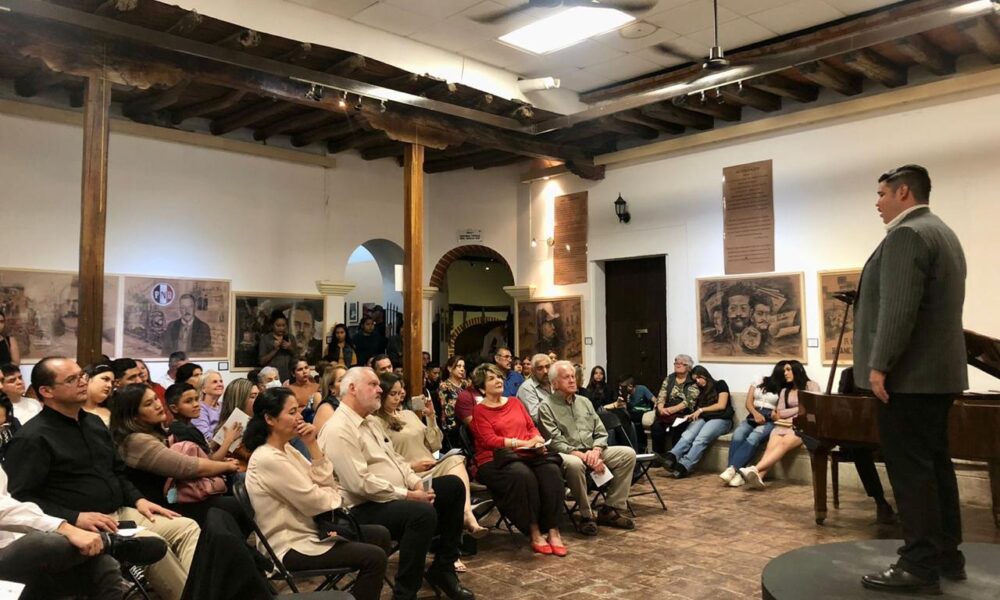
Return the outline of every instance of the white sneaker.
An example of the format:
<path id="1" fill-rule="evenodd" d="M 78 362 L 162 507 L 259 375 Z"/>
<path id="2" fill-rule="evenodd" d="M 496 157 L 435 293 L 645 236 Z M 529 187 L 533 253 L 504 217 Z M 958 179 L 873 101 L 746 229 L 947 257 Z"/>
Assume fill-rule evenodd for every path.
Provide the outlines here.
<path id="1" fill-rule="evenodd" d="M 738 473 L 736 473 L 729 482 L 728 485 L 730 487 L 740 487 L 744 485 L 745 481 L 743 477 Z"/>
<path id="2" fill-rule="evenodd" d="M 766 487 L 756 467 L 752 466 L 745 469 L 740 469 L 741 473 L 747 484 L 749 489 L 764 490 Z"/>
<path id="3" fill-rule="evenodd" d="M 734 467 L 730 466 L 718 476 L 726 483 L 729 483 L 733 478 L 735 474 L 736 476 L 736 471 Z"/>

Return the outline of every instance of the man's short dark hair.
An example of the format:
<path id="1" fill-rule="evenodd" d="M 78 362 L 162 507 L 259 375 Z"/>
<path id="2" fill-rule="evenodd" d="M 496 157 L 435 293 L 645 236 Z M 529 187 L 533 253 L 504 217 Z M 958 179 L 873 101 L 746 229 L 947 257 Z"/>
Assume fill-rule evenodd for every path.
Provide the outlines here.
<path id="1" fill-rule="evenodd" d="M 929 197 L 931 190 L 931 181 L 927 170 L 923 166 L 912 164 L 907 164 L 882 174 L 878 179 L 879 183 L 885 183 L 895 191 L 901 185 L 905 184 L 917 202 L 923 204 L 929 203 Z"/>
<path id="2" fill-rule="evenodd" d="M 31 374 L 31 385 L 37 395 L 41 398 L 40 387 L 46 386 L 51 387 L 55 385 L 56 381 L 56 373 L 51 363 L 60 360 L 66 360 L 66 357 L 58 356 L 49 356 L 40 360 L 33 368 Z"/>
<path id="3" fill-rule="evenodd" d="M 187 354 L 183 351 L 175 351 L 170 354 L 168 360 L 168 368 L 175 368 L 178 364 L 188 360 Z"/>
<path id="4" fill-rule="evenodd" d="M 380 360 L 387 359 L 389 359 L 391 364 L 392 363 L 391 358 L 386 354 L 379 354 L 372 357 L 371 362 L 373 366 L 377 364 Z"/>
<path id="5" fill-rule="evenodd" d="M 180 382 L 186 382 L 186 380 L 193 376 L 195 371 L 202 368 L 199 364 L 193 363 L 187 363 L 178 368 L 176 375 L 175 381 Z"/>
<path id="6" fill-rule="evenodd" d="M 16 365 L 12 363 L 5 363 L 0 366 L 0 373 L 4 377 L 12 376 L 20 372 L 20 368 Z"/>
<path id="7" fill-rule="evenodd" d="M 128 370 L 136 368 L 138 365 L 134 359 L 128 358 L 121 358 L 111 361 L 110 366 L 116 380 L 122 378 Z"/>
<path id="8" fill-rule="evenodd" d="M 501 345 L 496 348 L 493 354 L 495 356 L 499 355 L 499 354 L 505 350 L 511 353 L 513 359 L 513 353 L 507 346 Z"/>
<path id="9" fill-rule="evenodd" d="M 185 382 L 179 382 L 171 385 L 166 389 L 164 399 L 168 405 L 176 405 L 185 392 L 190 391 L 195 391 L 195 388 L 191 385 Z"/>

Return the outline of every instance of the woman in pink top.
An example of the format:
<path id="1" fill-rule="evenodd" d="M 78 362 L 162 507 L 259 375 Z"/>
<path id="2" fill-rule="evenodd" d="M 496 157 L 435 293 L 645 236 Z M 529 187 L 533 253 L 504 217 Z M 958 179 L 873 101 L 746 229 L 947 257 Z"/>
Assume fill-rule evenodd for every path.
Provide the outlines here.
<path id="1" fill-rule="evenodd" d="M 503 396 L 504 373 L 494 364 L 483 364 L 474 371 L 472 379 L 474 386 L 484 394 L 484 400 L 474 408 L 471 429 L 475 445 L 475 461 L 478 466 L 478 479 L 489 488 L 501 513 L 511 520 L 518 529 L 529 535 L 533 551 L 540 554 L 566 556 L 567 550 L 560 536 L 558 521 L 565 489 L 560 466 L 545 457 L 543 439 L 527 411 L 517 398 Z M 499 457 L 494 453 L 500 449 Z"/>
<path id="2" fill-rule="evenodd" d="M 798 360 L 789 360 L 784 367 L 785 384 L 780 391 L 777 407 L 772 413 L 771 418 L 775 423 L 765 451 L 760 461 L 756 464 L 739 470 L 749 489 L 764 490 L 765 486 L 763 479 L 767 472 L 783 457 L 790 451 L 803 444 L 802 438 L 798 436 L 792 428 L 791 421 L 799 412 L 798 391 L 802 389 L 810 391 L 819 391 L 819 385 L 808 378 L 803 365 Z"/>

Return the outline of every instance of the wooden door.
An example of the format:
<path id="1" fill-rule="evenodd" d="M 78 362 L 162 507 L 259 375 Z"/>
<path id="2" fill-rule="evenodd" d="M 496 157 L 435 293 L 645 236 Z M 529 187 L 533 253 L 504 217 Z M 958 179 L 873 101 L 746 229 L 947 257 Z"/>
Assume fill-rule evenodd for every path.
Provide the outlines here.
<path id="1" fill-rule="evenodd" d="M 665 256 L 652 257 L 605 262 L 605 279 L 607 359 L 607 371 L 611 379 L 611 384 L 615 385 L 621 376 L 632 375 L 637 383 L 644 384 L 655 394 L 667 371 L 666 283 Z"/>

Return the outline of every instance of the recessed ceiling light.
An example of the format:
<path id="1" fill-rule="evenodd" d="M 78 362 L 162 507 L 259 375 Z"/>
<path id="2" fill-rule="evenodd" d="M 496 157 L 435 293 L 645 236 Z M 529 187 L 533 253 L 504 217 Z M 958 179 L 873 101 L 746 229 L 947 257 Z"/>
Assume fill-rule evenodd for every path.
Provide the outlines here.
<path id="1" fill-rule="evenodd" d="M 588 38 L 614 30 L 635 20 L 635 18 L 619 10 L 607 8 L 574 7 L 520 28 L 499 38 L 501 42 L 535 54 L 545 54 L 574 45 Z"/>

